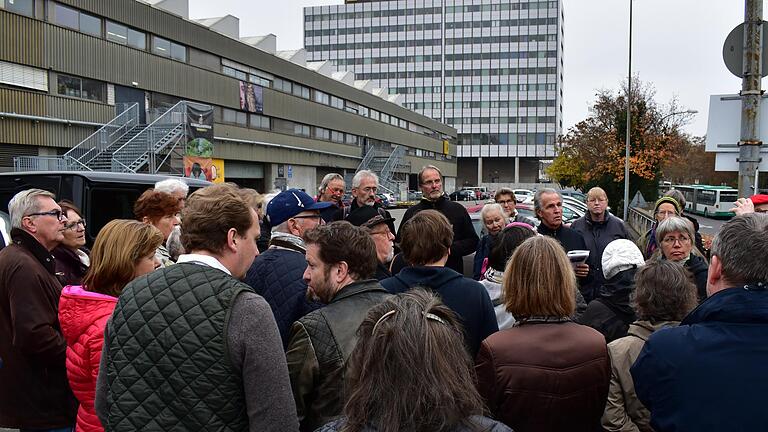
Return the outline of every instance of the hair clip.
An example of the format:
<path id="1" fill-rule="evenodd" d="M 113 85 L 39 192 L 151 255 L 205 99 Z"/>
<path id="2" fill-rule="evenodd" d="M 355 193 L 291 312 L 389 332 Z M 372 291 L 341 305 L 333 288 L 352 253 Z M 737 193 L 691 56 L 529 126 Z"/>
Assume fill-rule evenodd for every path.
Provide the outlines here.
<path id="1" fill-rule="evenodd" d="M 422 313 L 426 319 L 431 319 L 439 322 L 445 325 L 447 325 L 447 324 L 443 319 L 436 315 L 432 313 L 426 312 L 422 312 Z"/>
<path id="2" fill-rule="evenodd" d="M 387 318 L 395 314 L 396 310 L 390 310 L 381 316 L 377 321 L 374 326 L 372 331 L 372 335 L 375 335 L 376 331 L 378 325 Z"/>

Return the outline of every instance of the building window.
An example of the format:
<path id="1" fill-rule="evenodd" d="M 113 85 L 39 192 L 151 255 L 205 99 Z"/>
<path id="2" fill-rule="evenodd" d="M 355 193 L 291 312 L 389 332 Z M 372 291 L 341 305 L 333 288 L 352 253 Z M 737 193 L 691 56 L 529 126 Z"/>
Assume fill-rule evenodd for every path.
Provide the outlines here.
<path id="1" fill-rule="evenodd" d="M 318 139 L 326 140 L 330 140 L 330 130 L 324 128 L 316 127 L 314 129 L 314 137 Z"/>
<path id="2" fill-rule="evenodd" d="M 270 130 L 270 120 L 268 117 L 257 115 L 252 114 L 250 117 L 250 126 L 253 128 Z"/>
<path id="3" fill-rule="evenodd" d="M 129 46 L 137 49 L 144 50 L 146 49 L 146 35 L 139 31 L 132 29 L 120 24 L 108 21 L 106 23 L 106 39 L 120 44 Z"/>
<path id="4" fill-rule="evenodd" d="M 187 55 L 186 54 L 186 47 L 182 45 L 171 42 L 171 46 L 170 55 L 172 59 L 183 62 L 186 62 Z"/>
<path id="5" fill-rule="evenodd" d="M 296 96 L 308 99 L 310 98 L 310 89 L 307 87 L 297 84 L 293 84 L 292 94 Z"/>
<path id="6" fill-rule="evenodd" d="M 331 106 L 338 109 L 344 109 L 344 100 L 340 98 L 333 96 L 331 96 Z"/>
<path id="7" fill-rule="evenodd" d="M 357 143 L 358 136 L 353 134 L 345 134 L 345 143 L 348 144 L 352 145 L 356 145 Z"/>
<path id="8" fill-rule="evenodd" d="M 15 13 L 32 17 L 34 16 L 34 0 L 0 0 L 0 9 Z"/>
<path id="9" fill-rule="evenodd" d="M 310 128 L 308 125 L 300 124 L 296 123 L 295 125 L 294 123 L 294 133 L 295 135 L 304 136 L 310 136 Z"/>
<path id="10" fill-rule="evenodd" d="M 229 123 L 238 125 L 243 126 L 247 126 L 247 113 L 229 109 L 222 109 L 222 121 L 225 123 Z"/>
<path id="11" fill-rule="evenodd" d="M 260 76 L 251 74 L 249 77 L 250 82 L 267 88 L 272 87 L 272 81 L 269 80 Z"/>
<path id="12" fill-rule="evenodd" d="M 64 75 L 57 75 L 57 93 L 61 95 L 96 101 L 104 102 L 105 88 L 104 83 L 98 81 Z"/>
<path id="13" fill-rule="evenodd" d="M 52 6 L 49 13 L 49 21 L 55 24 L 70 28 L 93 36 L 102 37 L 101 19 L 97 17 L 83 13 L 75 9 L 64 6 L 57 3 L 51 3 Z M 6 4 L 10 3 L 10 0 L 5 0 Z"/>
<path id="14" fill-rule="evenodd" d="M 331 131 L 331 141 L 340 143 L 344 142 L 344 133 L 337 131 Z"/>
<path id="15" fill-rule="evenodd" d="M 240 80 L 245 80 L 247 76 L 248 75 L 244 72 L 227 66 L 223 66 L 222 68 L 222 72 L 226 75 L 236 78 Z"/>
<path id="16" fill-rule="evenodd" d="M 170 57 L 171 53 L 171 43 L 170 41 L 156 36 L 152 36 L 152 53 L 166 57 Z"/>
<path id="17" fill-rule="evenodd" d="M 330 103 L 330 97 L 328 94 L 318 90 L 314 90 L 314 95 L 313 99 L 314 101 L 325 105 L 329 105 Z"/>

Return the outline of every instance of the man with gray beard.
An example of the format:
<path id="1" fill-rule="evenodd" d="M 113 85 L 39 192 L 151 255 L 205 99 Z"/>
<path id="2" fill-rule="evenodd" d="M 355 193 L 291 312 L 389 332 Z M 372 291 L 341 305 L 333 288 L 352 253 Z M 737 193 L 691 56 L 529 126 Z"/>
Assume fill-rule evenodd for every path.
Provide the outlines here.
<path id="1" fill-rule="evenodd" d="M 373 172 L 369 170 L 362 170 L 357 172 L 353 178 L 351 191 L 353 199 L 350 206 L 339 209 L 339 210 L 334 220 L 347 220 L 351 213 L 357 209 L 363 207 L 371 207 L 377 209 L 388 218 L 392 218 L 389 212 L 383 209 L 380 204 L 376 203 L 376 197 L 379 187 L 379 180 L 377 175 Z M 388 222 L 387 225 L 394 235 L 395 229 L 393 222 Z"/>

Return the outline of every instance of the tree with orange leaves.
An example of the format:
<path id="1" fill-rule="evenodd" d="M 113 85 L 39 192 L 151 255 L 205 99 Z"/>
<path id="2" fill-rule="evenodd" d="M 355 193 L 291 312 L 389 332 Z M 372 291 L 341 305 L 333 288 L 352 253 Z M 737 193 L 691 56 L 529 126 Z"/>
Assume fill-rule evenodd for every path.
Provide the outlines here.
<path id="1" fill-rule="evenodd" d="M 569 129 L 558 141 L 558 155 L 548 170 L 549 175 L 564 186 L 570 186 L 586 190 L 594 186 L 599 186 L 606 190 L 612 208 L 619 209 L 623 207 L 626 125 L 626 82 L 617 94 L 610 90 L 599 90 L 589 116 Z M 647 200 L 655 199 L 662 166 L 667 162 L 675 160 L 677 155 L 690 144 L 691 137 L 681 131 L 681 127 L 690 119 L 691 114 L 683 113 L 674 98 L 665 108 L 655 102 L 655 91 L 652 86 L 633 78 L 631 102 L 630 159 L 630 198 L 639 190 Z"/>

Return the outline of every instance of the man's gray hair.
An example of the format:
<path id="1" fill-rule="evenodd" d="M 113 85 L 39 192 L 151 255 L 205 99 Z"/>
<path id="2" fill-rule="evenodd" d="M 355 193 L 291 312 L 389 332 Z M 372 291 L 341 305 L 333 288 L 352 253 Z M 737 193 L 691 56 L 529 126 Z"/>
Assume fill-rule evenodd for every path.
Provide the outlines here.
<path id="1" fill-rule="evenodd" d="M 40 189 L 29 189 L 22 191 L 13 196 L 8 205 L 10 220 L 12 228 L 22 228 L 22 220 L 24 216 L 40 211 L 39 197 L 48 197 L 55 200 L 55 195 L 48 191 Z"/>
<path id="2" fill-rule="evenodd" d="M 664 194 L 665 197 L 670 197 L 675 199 L 679 204 L 681 209 L 681 213 L 685 211 L 686 204 L 686 200 L 685 197 L 683 193 L 676 189 L 671 189 Z"/>
<path id="3" fill-rule="evenodd" d="M 344 177 L 341 174 L 337 173 L 330 173 L 326 175 L 325 175 L 322 180 L 318 190 L 320 194 L 324 193 L 328 186 L 331 181 L 338 180 L 344 181 Z"/>
<path id="4" fill-rule="evenodd" d="M 541 199 L 542 195 L 547 194 L 557 194 L 562 202 L 562 195 L 557 190 L 550 188 L 543 188 L 536 191 L 534 195 L 534 213 L 538 210 L 542 210 L 541 205 Z"/>
<path id="5" fill-rule="evenodd" d="M 735 217 L 722 226 L 720 230 L 713 240 L 710 254 L 719 258 L 722 264 L 722 270 L 723 278 L 728 282 L 735 285 L 750 284 L 759 282 L 768 283 L 768 266 L 766 266 L 766 257 L 768 257 L 768 214 L 752 213 Z"/>
<path id="6" fill-rule="evenodd" d="M 172 178 L 162 180 L 155 183 L 154 189 L 157 191 L 172 194 L 176 192 L 183 192 L 186 197 L 189 191 L 189 187 L 183 180 Z"/>
<path id="7" fill-rule="evenodd" d="M 501 205 L 497 203 L 490 203 L 484 205 L 480 212 L 480 217 L 484 226 L 485 221 L 485 217 L 489 214 L 495 211 L 498 211 L 506 224 L 508 222 L 508 218 L 504 211 Z"/>
<path id="8" fill-rule="evenodd" d="M 362 170 L 357 172 L 354 176 L 352 180 L 352 188 L 359 188 L 363 178 L 367 178 L 369 177 L 374 179 L 378 188 L 379 183 L 379 179 L 377 175 L 373 171 L 367 170 Z"/>
<path id="9" fill-rule="evenodd" d="M 656 240 L 657 244 L 661 244 L 665 236 L 671 233 L 679 232 L 680 233 L 685 233 L 689 238 L 693 244 L 695 241 L 695 235 L 692 222 L 686 219 L 679 217 L 669 217 L 660 223 L 656 230 Z"/>

